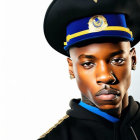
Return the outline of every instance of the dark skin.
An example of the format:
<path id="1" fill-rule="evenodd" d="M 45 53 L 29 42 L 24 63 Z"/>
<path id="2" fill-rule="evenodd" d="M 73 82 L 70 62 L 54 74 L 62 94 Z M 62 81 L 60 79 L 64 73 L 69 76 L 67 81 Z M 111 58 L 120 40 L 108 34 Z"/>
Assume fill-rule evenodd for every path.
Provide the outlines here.
<path id="1" fill-rule="evenodd" d="M 110 115 L 111 114 L 117 117 L 121 117 L 121 114 L 124 109 L 128 106 L 128 89 L 130 85 L 131 81 L 131 70 L 134 65 L 136 65 L 136 53 L 135 48 L 131 49 L 130 42 L 126 41 L 122 41 L 118 42 L 113 42 L 109 43 L 107 42 L 93 43 L 79 47 L 73 47 L 69 50 L 70 54 L 70 58 L 67 58 L 67 59 L 69 66 L 69 74 L 76 78 L 77 84 L 81 92 L 82 96 L 82 101 L 90 105 L 95 106 L 102 110 L 107 111 L 111 111 Z"/>

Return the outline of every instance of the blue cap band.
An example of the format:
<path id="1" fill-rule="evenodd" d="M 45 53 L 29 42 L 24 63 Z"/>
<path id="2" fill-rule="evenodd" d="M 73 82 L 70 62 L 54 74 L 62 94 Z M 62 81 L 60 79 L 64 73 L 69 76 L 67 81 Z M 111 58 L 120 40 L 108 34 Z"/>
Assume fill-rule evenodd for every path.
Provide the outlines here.
<path id="1" fill-rule="evenodd" d="M 105 37 L 117 37 L 126 39 L 130 41 L 133 41 L 133 35 L 132 33 L 127 26 L 126 23 L 125 15 L 123 14 L 105 14 L 103 15 L 96 15 L 92 17 L 88 17 L 74 21 L 67 26 L 66 41 L 67 42 L 64 42 L 65 47 L 63 48 L 67 51 L 69 48 L 71 46 L 79 42 L 90 39 Z"/>

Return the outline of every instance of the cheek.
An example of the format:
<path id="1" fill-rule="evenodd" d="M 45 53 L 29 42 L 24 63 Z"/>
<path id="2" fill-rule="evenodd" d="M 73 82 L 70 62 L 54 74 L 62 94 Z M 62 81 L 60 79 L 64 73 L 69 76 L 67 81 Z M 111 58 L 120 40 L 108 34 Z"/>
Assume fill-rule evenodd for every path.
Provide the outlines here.
<path id="1" fill-rule="evenodd" d="M 89 91 L 94 89 L 95 91 L 96 89 L 96 82 L 95 78 L 96 79 L 94 71 L 92 69 L 90 70 L 82 70 L 84 69 L 80 66 L 74 66 L 74 73 L 76 78 L 77 84 L 81 92 L 87 94 Z"/>
<path id="2" fill-rule="evenodd" d="M 131 82 L 131 68 L 127 67 L 124 73 L 123 74 L 123 78 L 122 82 L 124 83 L 124 89 L 128 90 L 129 87 Z"/>
<path id="3" fill-rule="evenodd" d="M 116 72 L 118 76 L 117 77 L 119 81 L 119 84 L 122 89 L 122 91 L 123 89 L 125 93 L 128 89 L 130 85 L 131 81 L 131 61 L 127 61 L 127 63 L 122 67 L 119 68 L 121 69 L 117 69 Z"/>

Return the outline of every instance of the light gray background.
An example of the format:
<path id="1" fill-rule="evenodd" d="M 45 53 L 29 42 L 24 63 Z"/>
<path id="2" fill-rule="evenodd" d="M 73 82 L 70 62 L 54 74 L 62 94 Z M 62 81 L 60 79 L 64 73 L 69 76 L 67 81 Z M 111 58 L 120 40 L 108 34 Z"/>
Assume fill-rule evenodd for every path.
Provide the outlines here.
<path id="1" fill-rule="evenodd" d="M 69 107 L 69 102 L 71 98 L 80 98 L 80 93 L 77 87 L 75 80 L 70 80 L 69 78 L 68 67 L 66 57 L 58 53 L 51 48 L 47 43 L 44 36 L 43 31 L 43 21 L 46 10 L 51 0 L 14 0 L 10 1 L 6 0 L 5 3 L 1 4 L 0 10 L 1 9 L 0 13 L 5 13 L 0 17 L 2 17 L 1 21 L 4 21 L 0 27 L 1 33 L 0 39 L 1 43 L 0 48 L 0 110 L 1 113 L 0 118 L 0 140 L 34 140 L 36 139 L 51 127 L 60 119 L 64 116 L 66 111 Z M 140 101 L 140 44 L 136 47 L 138 60 L 137 69 L 135 72 L 132 72 L 132 82 L 131 87 L 129 93 L 134 96 L 136 100 Z"/>

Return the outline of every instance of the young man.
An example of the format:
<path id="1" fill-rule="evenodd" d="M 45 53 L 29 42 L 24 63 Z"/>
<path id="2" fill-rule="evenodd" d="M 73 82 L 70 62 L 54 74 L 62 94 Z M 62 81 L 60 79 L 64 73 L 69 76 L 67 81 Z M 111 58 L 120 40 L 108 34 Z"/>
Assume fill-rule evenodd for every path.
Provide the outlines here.
<path id="1" fill-rule="evenodd" d="M 71 77 L 76 79 L 82 98 L 80 99 L 73 99 L 70 103 L 71 109 L 67 111 L 67 115 L 39 139 L 42 140 L 118 140 L 136 140 L 140 139 L 140 105 L 138 102 L 134 101 L 132 96 L 128 96 L 128 88 L 130 87 L 131 77 L 131 70 L 136 70 L 136 52 L 134 46 L 140 39 L 140 3 L 135 0 L 131 1 L 129 0 L 119 1 L 111 0 L 105 1 L 101 0 L 97 1 L 89 0 L 57 0 L 53 1 L 46 14 L 44 25 L 44 31 L 47 39 L 51 46 L 59 52 L 69 57 L 67 59 L 69 66 L 69 72 Z M 62 45 L 63 41 L 65 45 L 64 50 Z M 133 8 L 133 13 L 130 12 Z"/>

